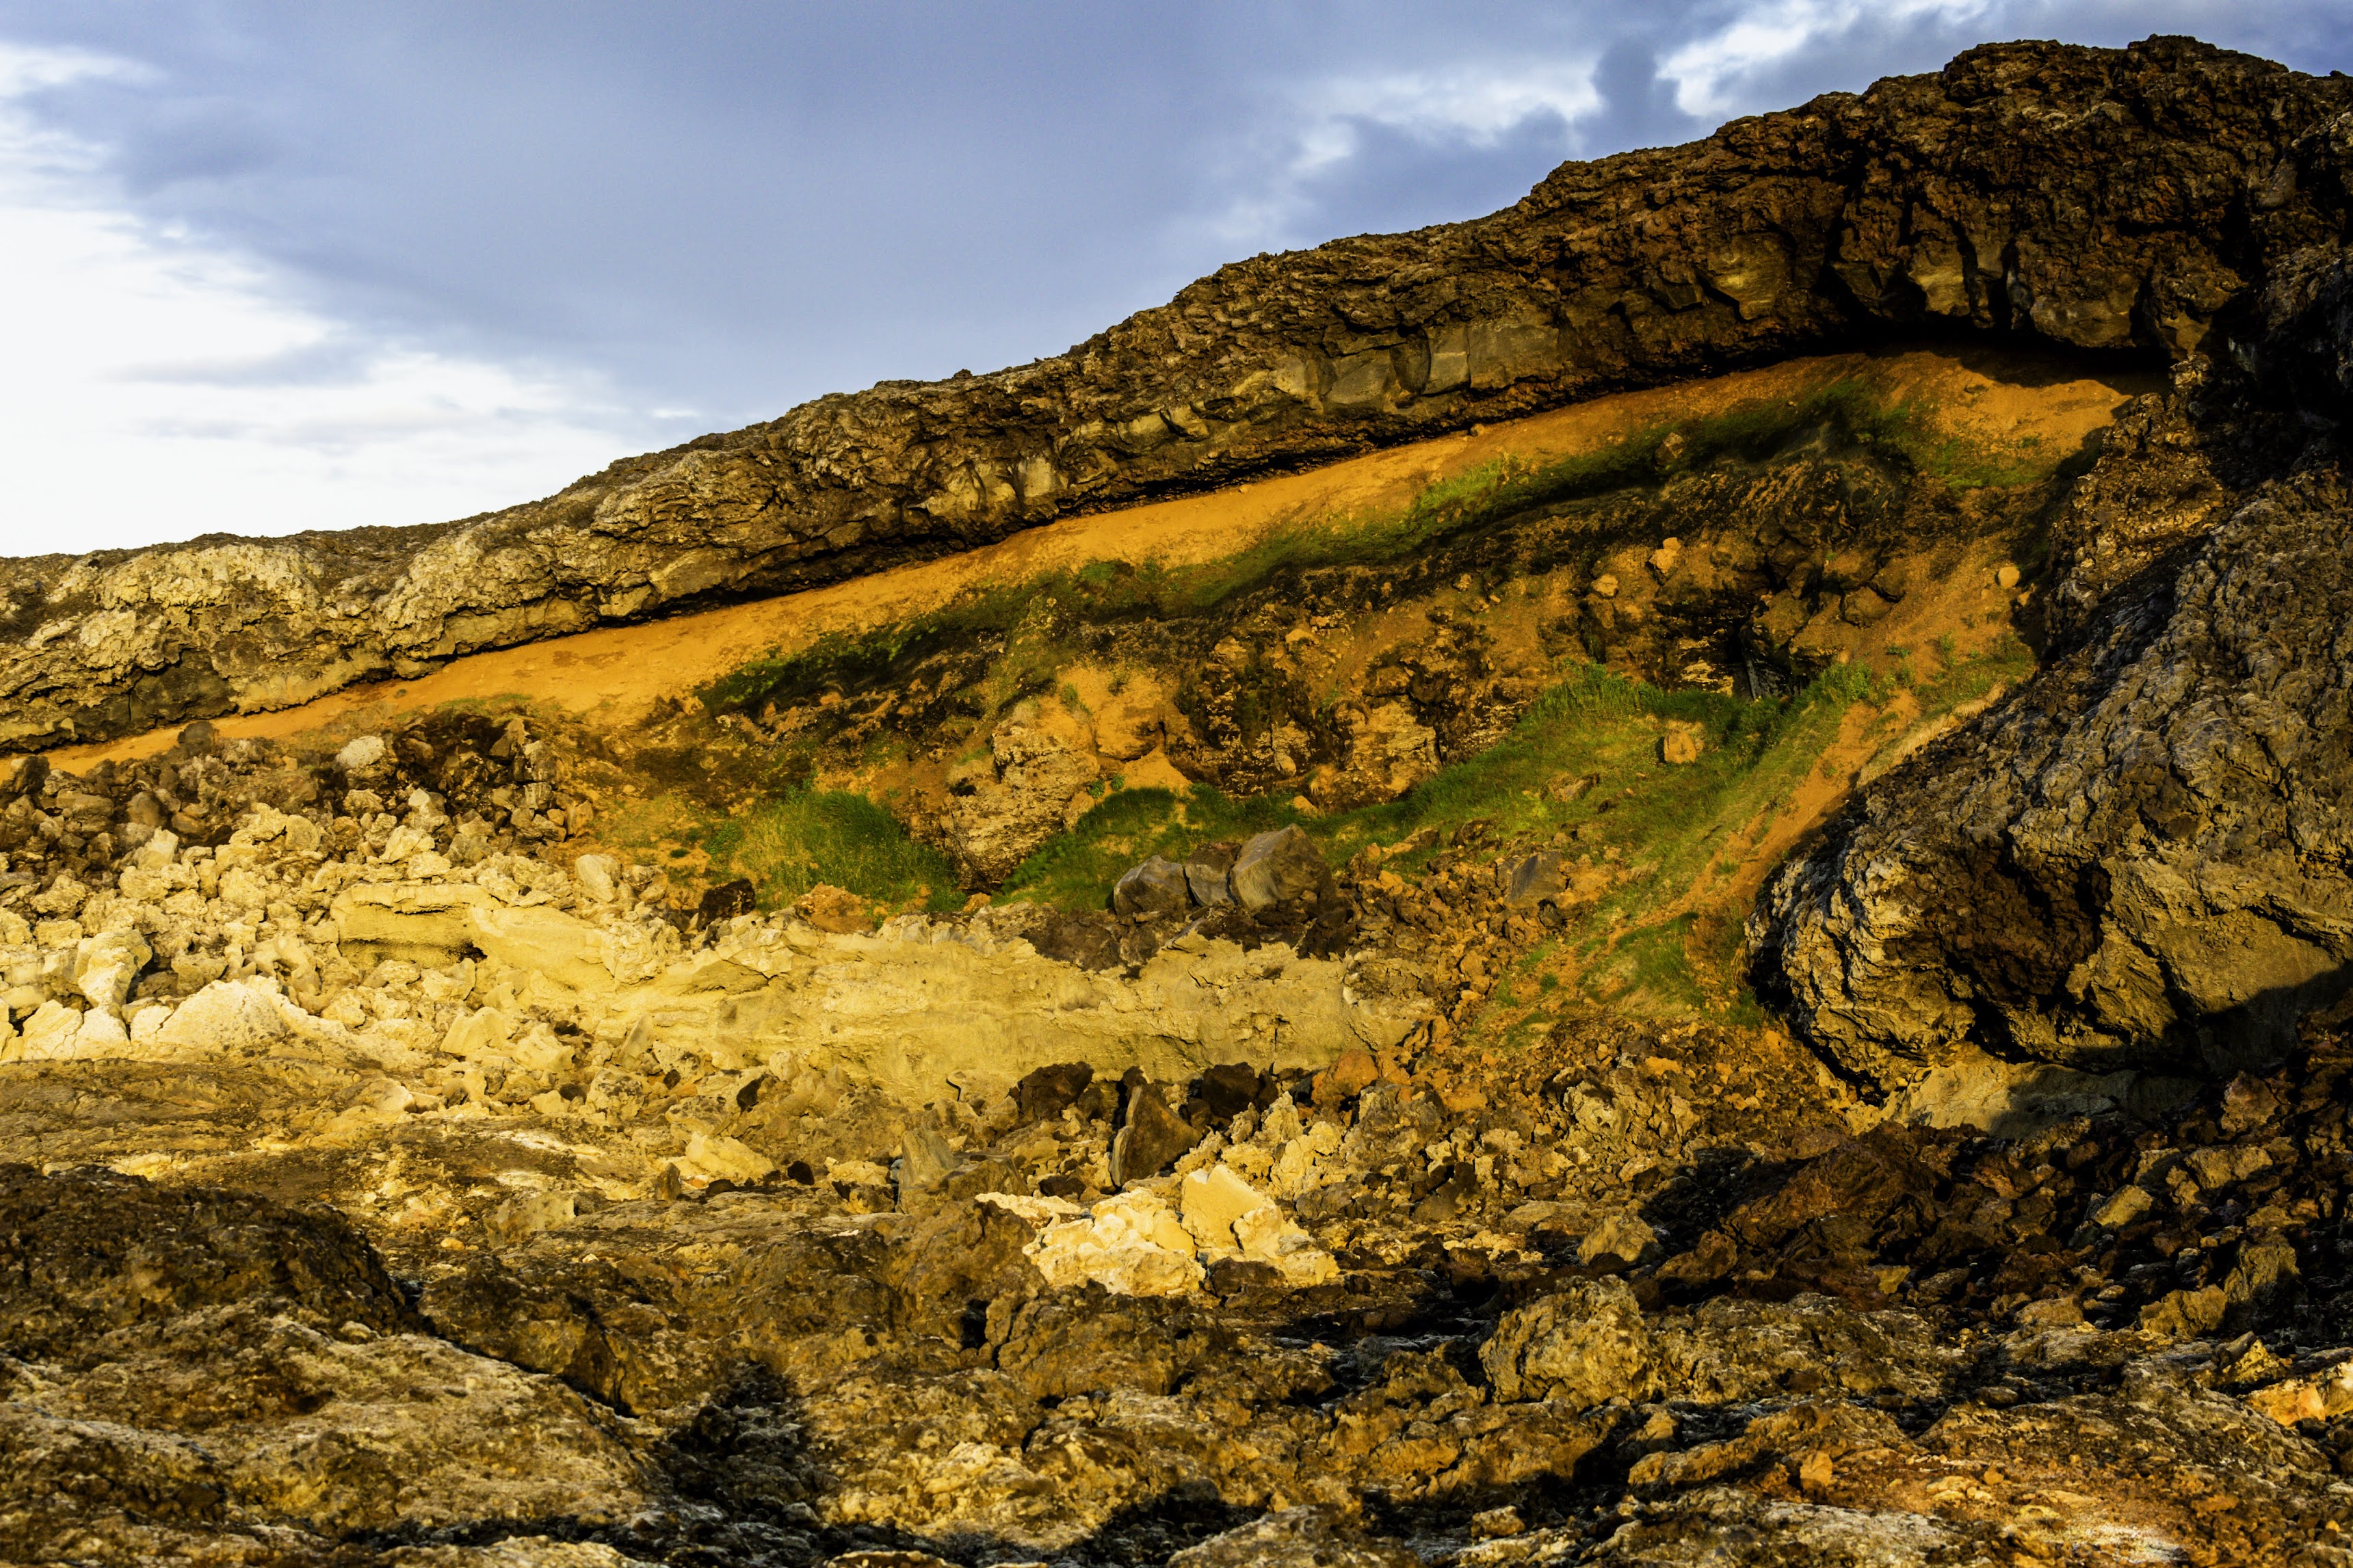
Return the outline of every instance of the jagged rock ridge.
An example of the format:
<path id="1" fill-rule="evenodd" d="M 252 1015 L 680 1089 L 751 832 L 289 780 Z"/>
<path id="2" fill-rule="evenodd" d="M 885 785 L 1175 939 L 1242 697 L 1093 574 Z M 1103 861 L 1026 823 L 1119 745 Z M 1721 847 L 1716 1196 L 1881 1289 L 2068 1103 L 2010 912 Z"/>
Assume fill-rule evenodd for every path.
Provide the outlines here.
<path id="1" fill-rule="evenodd" d="M 2325 253 L 2341 228 L 2344 192 L 2328 124 L 2353 89 L 2186 40 L 2157 38 L 2120 52 L 2020 44 L 1975 49 L 1945 69 L 1736 123 L 1694 145 L 1562 166 L 1516 206 L 1485 219 L 1235 264 L 1064 355 L 995 374 L 820 399 L 773 423 L 624 462 L 546 500 L 455 524 L 15 562 L 0 586 L 17 646 L 1 684 L 8 742 L 32 747 L 290 702 L 460 654 L 723 597 L 779 592 L 971 544 L 1078 508 L 1118 504 L 1636 384 L 1704 373 L 1888 328 L 2024 332 L 2078 348 L 2244 354 L 2302 384 L 2340 373 L 2294 332 L 2274 352 L 2264 325 L 2334 306 Z"/>

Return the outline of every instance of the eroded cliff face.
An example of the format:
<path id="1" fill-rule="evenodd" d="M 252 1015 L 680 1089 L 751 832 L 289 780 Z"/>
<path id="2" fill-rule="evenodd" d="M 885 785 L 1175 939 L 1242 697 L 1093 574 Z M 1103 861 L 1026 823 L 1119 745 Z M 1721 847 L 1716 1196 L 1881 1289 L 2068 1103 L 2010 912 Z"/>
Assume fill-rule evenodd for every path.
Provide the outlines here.
<path id="1" fill-rule="evenodd" d="M 1063 355 L 986 376 L 823 398 L 772 423 L 623 462 L 544 501 L 436 528 L 190 545 L 14 563 L 0 588 L 18 645 L 1 680 L 7 741 L 34 747 L 297 701 L 362 680 L 417 673 L 449 657 L 717 599 L 785 591 L 965 547 L 1060 515 L 1219 483 L 1629 386 L 1707 373 L 1893 328 L 2021 332 L 2073 348 L 2256 356 L 2299 383 L 2337 374 L 2293 331 L 2266 350 L 2263 327 L 2337 309 L 2330 265 L 2345 202 L 2332 120 L 2348 107 L 2348 88 L 2184 40 L 2154 40 L 2121 52 L 2020 45 L 1974 50 L 1944 70 L 1735 124 L 1695 145 L 1563 166 L 1514 207 L 1482 220 L 1237 263 Z"/>
<path id="2" fill-rule="evenodd" d="M 2348 538 L 2345 85 L 2164 40 L 2119 53 L 2009 46 L 1675 150 L 1565 169 L 1507 215 L 1235 267 L 1058 362 L 930 388 L 885 388 L 617 469 L 545 504 L 439 530 L 20 565 L 16 734 L 114 733 L 171 713 L 290 702 L 376 671 L 441 667 L 412 684 L 0 767 L 0 1558 L 413 1568 L 1563 1563 L 2338 1564 L 2353 1559 L 2348 1008 Z M 782 601 L 469 660 L 464 649 L 861 571 L 1045 520 L 1371 447 L 1379 452 L 1255 486 L 1248 506 L 1156 505 Z M 1509 421 L 1504 415 L 1873 330 L 1941 321 L 2045 350 L 1876 347 Z"/>
<path id="3" fill-rule="evenodd" d="M 1896 1085 L 1971 1038 L 2027 1057 L 2105 1071 L 2117 1065 L 2221 1071 L 2276 1058 L 2302 1014 L 2335 1000 L 2353 979 L 2353 885 L 2347 880 L 2346 792 L 2353 783 L 2347 632 L 2348 515 L 2340 476 L 2330 468 L 2266 486 L 2200 540 L 2103 600 L 2075 648 L 2010 700 L 1863 795 L 1817 850 L 1781 872 L 1754 921 L 1764 968 L 1778 979 L 1810 1037 L 1853 1073 Z"/>

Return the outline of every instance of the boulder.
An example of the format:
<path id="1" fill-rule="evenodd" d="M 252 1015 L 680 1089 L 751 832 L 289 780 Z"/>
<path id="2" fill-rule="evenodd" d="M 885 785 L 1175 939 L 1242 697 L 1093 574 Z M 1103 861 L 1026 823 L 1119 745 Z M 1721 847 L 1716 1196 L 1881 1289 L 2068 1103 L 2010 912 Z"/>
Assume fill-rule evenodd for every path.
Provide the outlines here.
<path id="1" fill-rule="evenodd" d="M 1203 1277 L 1188 1231 L 1157 1194 L 1142 1191 L 1120 1194 L 1095 1205 L 1086 1216 L 1050 1226 L 1023 1250 L 1050 1285 L 1059 1289 L 1098 1283 L 1115 1295 L 1158 1296 L 1184 1294 L 1198 1288 Z M 1041 1206 L 1049 1200 L 1029 1200 Z"/>
<path id="2" fill-rule="evenodd" d="M 1212 907 L 1232 902 L 1234 896 L 1229 879 L 1240 847 L 1229 842 L 1218 842 L 1197 847 L 1187 859 L 1184 869 L 1193 901 L 1204 907 Z"/>
<path id="3" fill-rule="evenodd" d="M 1094 1077 L 1094 1067 L 1083 1062 L 1064 1062 L 1040 1067 L 1025 1075 L 1014 1086 L 1013 1094 L 1022 1124 L 1059 1117 L 1063 1110 L 1076 1102 L 1091 1085 Z"/>
<path id="4" fill-rule="evenodd" d="M 1122 1185 L 1157 1174 L 1200 1142 L 1203 1132 L 1180 1119 L 1167 1105 L 1158 1084 L 1142 1084 L 1129 1097 L 1123 1125 L 1113 1141 L 1110 1153 L 1111 1173 L 1114 1185 Z"/>
<path id="5" fill-rule="evenodd" d="M 1240 1255 L 1242 1247 L 1233 1229 L 1237 1221 L 1259 1210 L 1274 1208 L 1274 1200 L 1250 1184 L 1228 1165 L 1216 1164 L 1187 1173 L 1178 1184 L 1178 1198 L 1181 1219 L 1201 1255 L 1211 1261 Z"/>
<path id="6" fill-rule="evenodd" d="M 141 972 L 153 956 L 147 941 L 134 929 L 108 931 L 82 941 L 77 952 L 74 975 L 76 988 L 95 1007 L 111 1011 L 120 1009 Z"/>
<path id="7" fill-rule="evenodd" d="M 599 854 L 581 855 L 574 863 L 573 875 L 582 892 L 598 903 L 610 903 L 617 899 L 618 890 L 617 881 L 620 868 L 613 858 Z"/>
<path id="8" fill-rule="evenodd" d="M 173 1056 L 201 1058 L 263 1054 L 291 1033 L 279 997 L 253 982 L 223 980 L 213 983 L 179 1005 L 157 1033 L 156 1043 Z"/>
<path id="9" fill-rule="evenodd" d="M 1121 877 L 1114 888 L 1112 900 L 1114 912 L 1138 921 L 1184 913 L 1191 903 L 1186 868 L 1156 855 L 1133 868 Z"/>
<path id="10" fill-rule="evenodd" d="M 1245 909 L 1255 911 L 1316 895 L 1330 885 L 1331 873 L 1319 850 L 1302 828 L 1293 826 L 1253 837 L 1244 844 L 1237 857 L 1229 877 L 1234 897 Z"/>
<path id="11" fill-rule="evenodd" d="M 1622 1279 L 1607 1277 L 1577 1283 L 1505 1314 L 1479 1353 L 1498 1402 L 1554 1398 L 1576 1409 L 1590 1408 L 1616 1397 L 1645 1399 L 1653 1383 L 1651 1341 L 1632 1290 Z"/>
<path id="12" fill-rule="evenodd" d="M 1559 855 L 1547 851 L 1538 851 L 1513 863 L 1505 871 L 1502 879 L 1504 903 L 1514 909 L 1531 909 L 1546 902 L 1558 902 L 1567 891 L 1567 882 Z"/>
<path id="13" fill-rule="evenodd" d="M 699 1132 L 691 1137 L 681 1165 L 685 1173 L 747 1184 L 762 1181 L 778 1169 L 775 1163 L 735 1138 Z"/>
<path id="14" fill-rule="evenodd" d="M 358 737 L 348 742 L 338 752 L 334 759 L 335 766 L 348 776 L 366 773 L 385 764 L 388 748 L 381 735 L 368 734 Z"/>

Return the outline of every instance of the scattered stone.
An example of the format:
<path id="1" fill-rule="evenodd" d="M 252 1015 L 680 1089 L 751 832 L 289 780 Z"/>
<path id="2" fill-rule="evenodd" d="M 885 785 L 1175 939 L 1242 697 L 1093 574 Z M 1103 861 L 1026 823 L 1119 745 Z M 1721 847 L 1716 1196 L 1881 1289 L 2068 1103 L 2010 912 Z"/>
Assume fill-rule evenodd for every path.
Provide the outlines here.
<path id="1" fill-rule="evenodd" d="M 1155 855 L 1134 867 L 1120 878 L 1113 891 L 1113 908 L 1116 913 L 1138 921 L 1184 914 L 1191 903 L 1187 868 Z"/>
<path id="2" fill-rule="evenodd" d="M 1331 884 L 1331 872 L 1311 839 L 1297 826 L 1289 826 L 1253 837 L 1240 847 L 1229 877 L 1235 900 L 1253 911 L 1302 900 L 1321 892 Z"/>
<path id="3" fill-rule="evenodd" d="M 1704 728 L 1699 724 L 1678 721 L 1668 721 L 1659 746 L 1661 760 L 1671 765 L 1687 765 L 1699 760 L 1705 749 Z"/>

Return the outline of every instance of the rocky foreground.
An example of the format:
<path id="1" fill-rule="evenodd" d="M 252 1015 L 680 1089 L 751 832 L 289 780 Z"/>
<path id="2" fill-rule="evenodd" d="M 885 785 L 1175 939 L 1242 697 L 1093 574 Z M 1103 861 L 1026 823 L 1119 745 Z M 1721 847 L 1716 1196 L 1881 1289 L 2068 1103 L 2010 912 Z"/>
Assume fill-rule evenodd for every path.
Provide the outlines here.
<path id="1" fill-rule="evenodd" d="M 421 534 L 12 563 L 9 734 L 43 741 L 174 729 L 69 769 L 25 754 L 0 772 L 0 1559 L 28 1563 L 617 1564 L 2352 1563 L 2353 610 L 2341 419 L 2353 382 L 2347 88 L 2174 39 L 2121 52 L 2011 45 L 1674 150 L 1565 169 L 1495 219 L 1235 268 L 1060 361 L 931 388 L 885 388 L 608 473 L 539 506 Z M 482 700 L 260 738 L 229 717 L 491 645 L 854 572 L 1045 519 L 1879 331 L 1936 327 L 2077 356 L 1938 395 L 2052 413 L 2019 385 L 2164 371 L 2073 451 L 1984 448 L 1839 364 L 1574 457 L 1439 474 L 1398 525 L 1135 588 L 1136 573 L 1008 585 L 1018 617 L 954 616 L 769 662 L 656 722 Z M 759 822 L 807 837 L 731 875 Z"/>

